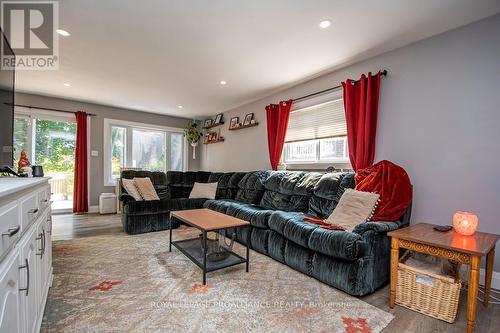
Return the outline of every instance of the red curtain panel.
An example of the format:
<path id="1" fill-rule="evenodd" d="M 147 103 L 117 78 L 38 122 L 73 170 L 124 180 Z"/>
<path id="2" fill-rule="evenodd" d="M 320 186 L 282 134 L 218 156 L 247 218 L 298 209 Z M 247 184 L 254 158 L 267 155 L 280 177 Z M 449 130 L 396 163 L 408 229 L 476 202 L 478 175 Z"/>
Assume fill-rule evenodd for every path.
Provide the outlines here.
<path id="1" fill-rule="evenodd" d="M 277 170 L 277 169 L 284 145 L 290 112 L 292 106 L 293 100 L 279 102 L 279 104 L 271 104 L 266 107 L 268 140 L 269 154 L 271 166 L 273 170 Z"/>
<path id="2" fill-rule="evenodd" d="M 87 139 L 87 113 L 79 111 L 76 114 L 76 122 L 77 126 L 76 135 L 75 163 L 74 172 L 74 185 L 73 208 L 73 213 L 83 213 L 88 212 L 88 182 Z"/>
<path id="3" fill-rule="evenodd" d="M 375 146 L 377 123 L 378 105 L 381 80 L 381 72 L 372 77 L 370 72 L 368 76 L 362 75 L 359 81 L 348 80 L 342 82 L 345 112 L 346 116 L 348 145 L 351 164 L 355 171 L 373 165 L 375 154 Z"/>

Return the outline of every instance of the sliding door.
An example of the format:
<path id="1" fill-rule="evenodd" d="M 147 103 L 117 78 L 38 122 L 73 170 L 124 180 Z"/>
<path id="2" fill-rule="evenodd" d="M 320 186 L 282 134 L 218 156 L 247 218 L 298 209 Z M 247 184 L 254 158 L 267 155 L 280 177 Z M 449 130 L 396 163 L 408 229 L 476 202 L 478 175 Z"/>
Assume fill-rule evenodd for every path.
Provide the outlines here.
<path id="1" fill-rule="evenodd" d="M 16 114 L 15 118 L 14 143 L 14 154 L 16 166 L 21 151 L 25 149 L 32 165 L 42 165 L 46 177 L 50 177 L 52 208 L 54 212 L 72 211 L 73 201 L 74 165 L 76 137 L 76 125 L 74 117 L 61 117 L 39 114 L 31 112 L 29 115 L 21 113 Z"/>

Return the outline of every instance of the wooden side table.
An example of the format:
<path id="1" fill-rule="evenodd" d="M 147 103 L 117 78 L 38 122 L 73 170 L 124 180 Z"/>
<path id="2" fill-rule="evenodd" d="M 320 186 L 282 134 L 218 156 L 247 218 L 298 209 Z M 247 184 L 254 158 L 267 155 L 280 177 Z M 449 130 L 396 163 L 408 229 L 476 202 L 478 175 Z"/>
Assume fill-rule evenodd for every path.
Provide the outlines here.
<path id="1" fill-rule="evenodd" d="M 463 236 L 457 233 L 453 230 L 446 232 L 439 232 L 432 229 L 437 225 L 422 223 L 421 223 L 387 233 L 391 238 L 391 267 L 390 290 L 390 307 L 394 308 L 398 273 L 399 253 L 399 249 L 405 249 L 430 255 L 437 256 L 460 263 L 470 265 L 467 305 L 467 333 L 473 333 L 476 314 L 477 297 L 479 284 L 479 274 L 481 257 L 486 256 L 485 291 L 483 305 L 488 306 L 495 251 L 495 245 L 500 235 L 478 232 L 471 236 Z"/>

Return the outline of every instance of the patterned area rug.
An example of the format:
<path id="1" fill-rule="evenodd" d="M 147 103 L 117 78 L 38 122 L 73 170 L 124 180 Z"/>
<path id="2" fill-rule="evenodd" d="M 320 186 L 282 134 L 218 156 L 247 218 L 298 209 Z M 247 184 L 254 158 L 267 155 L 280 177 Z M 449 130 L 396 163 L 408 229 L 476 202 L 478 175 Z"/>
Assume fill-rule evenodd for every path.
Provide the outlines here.
<path id="1" fill-rule="evenodd" d="M 296 271 L 264 255 L 250 251 L 250 272 L 246 274 L 244 264 L 207 274 L 207 286 L 201 284 L 202 271 L 175 248 L 168 252 L 168 231 L 131 236 L 125 234 L 80 238 L 75 240 L 54 242 L 53 253 L 54 279 L 50 292 L 42 324 L 41 332 L 260 332 L 380 332 L 393 319 L 392 315 Z M 198 233 L 191 228 L 183 227 L 174 231 L 174 239 L 193 237 Z M 244 255 L 244 247 L 237 245 L 235 250 Z"/>

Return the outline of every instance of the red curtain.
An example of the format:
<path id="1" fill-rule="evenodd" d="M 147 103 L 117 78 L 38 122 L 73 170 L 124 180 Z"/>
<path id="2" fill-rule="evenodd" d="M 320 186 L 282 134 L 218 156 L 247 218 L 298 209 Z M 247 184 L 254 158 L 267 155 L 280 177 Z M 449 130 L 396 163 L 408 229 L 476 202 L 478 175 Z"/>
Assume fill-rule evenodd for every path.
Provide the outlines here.
<path id="1" fill-rule="evenodd" d="M 77 126 L 76 135 L 75 163 L 74 172 L 74 184 L 73 207 L 73 213 L 83 213 L 88 212 L 88 182 L 87 139 L 87 113 L 79 111 L 76 114 L 76 122 Z"/>
<path id="2" fill-rule="evenodd" d="M 267 126 L 268 142 L 270 162 L 273 170 L 276 170 L 281 156 L 284 144 L 290 112 L 292 106 L 293 100 L 282 101 L 277 104 L 271 104 L 266 106 L 267 122 Z"/>
<path id="3" fill-rule="evenodd" d="M 375 154 L 375 146 L 377 122 L 378 106 L 381 78 L 381 72 L 372 77 L 370 72 L 367 77 L 363 74 L 359 81 L 348 80 L 342 83 L 343 89 L 344 104 L 346 117 L 349 155 L 352 166 L 355 171 L 373 165 Z"/>

